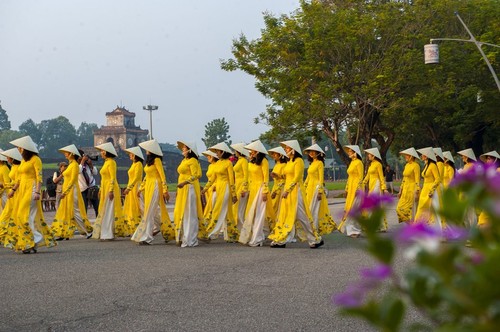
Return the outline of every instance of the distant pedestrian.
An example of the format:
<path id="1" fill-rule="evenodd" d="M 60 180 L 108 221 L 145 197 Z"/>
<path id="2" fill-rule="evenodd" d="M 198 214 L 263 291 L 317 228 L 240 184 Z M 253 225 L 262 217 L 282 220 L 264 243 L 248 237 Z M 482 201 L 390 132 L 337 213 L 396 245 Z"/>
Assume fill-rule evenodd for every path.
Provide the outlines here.
<path id="1" fill-rule="evenodd" d="M 93 207 L 95 212 L 95 216 L 97 216 L 99 211 L 99 188 L 96 181 L 95 177 L 98 173 L 98 168 L 93 165 L 93 159 L 98 158 L 90 158 L 83 150 L 79 149 L 80 158 L 76 161 L 79 163 L 79 171 L 78 182 L 84 203 L 85 208 L 87 212 L 89 201 Z"/>
<path id="2" fill-rule="evenodd" d="M 395 171 L 391 169 L 390 165 L 387 164 L 384 171 L 385 180 L 387 188 L 390 189 L 391 194 L 393 195 L 394 193 L 394 188 L 393 183 L 395 172 Z"/>
<path id="3" fill-rule="evenodd" d="M 53 175 L 52 180 L 53 182 L 56 186 L 56 197 L 55 195 L 56 201 L 55 203 L 56 211 L 59 206 L 59 204 L 61 197 L 62 189 L 64 181 L 64 178 L 62 174 L 66 169 L 69 165 L 65 162 L 60 162 L 58 165 L 58 169 Z"/>

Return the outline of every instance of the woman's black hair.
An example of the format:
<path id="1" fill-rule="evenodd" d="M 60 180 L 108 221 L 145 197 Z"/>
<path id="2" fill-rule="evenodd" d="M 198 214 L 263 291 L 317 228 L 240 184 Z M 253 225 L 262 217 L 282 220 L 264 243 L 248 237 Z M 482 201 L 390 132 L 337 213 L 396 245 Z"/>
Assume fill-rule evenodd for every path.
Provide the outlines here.
<path id="1" fill-rule="evenodd" d="M 444 162 L 444 161 L 440 156 L 436 155 L 436 158 L 438 162 Z"/>
<path id="2" fill-rule="evenodd" d="M 113 154 L 107 151 L 105 151 L 105 154 L 106 158 L 115 158 L 117 157 Z"/>
<path id="3" fill-rule="evenodd" d="M 293 150 L 293 154 L 292 161 L 296 161 L 294 160 L 298 158 L 302 158 L 302 157 L 297 151 Z"/>
<path id="4" fill-rule="evenodd" d="M 20 165 L 21 161 L 20 161 L 16 159 L 11 158 L 13 159 L 12 164 L 15 165 Z"/>
<path id="5" fill-rule="evenodd" d="M 249 161 L 257 165 L 261 165 L 263 160 L 264 158 L 265 160 L 265 154 L 260 152 L 259 152 L 255 155 L 256 156 Z"/>
<path id="6" fill-rule="evenodd" d="M 146 164 L 149 166 L 152 166 L 154 163 L 156 158 L 160 158 L 158 159 L 162 160 L 162 157 L 150 152 L 151 153 L 147 154 L 146 160 Z"/>
<path id="7" fill-rule="evenodd" d="M 429 164 L 431 163 L 436 164 L 436 161 L 432 160 L 431 158 L 427 157 L 427 162 L 424 168 L 424 172 L 423 170 L 424 175 L 425 175 L 428 169 Z"/>
<path id="8" fill-rule="evenodd" d="M 280 153 L 279 163 L 286 163 L 290 160 L 289 159 L 286 155 L 281 155 Z"/>
<path id="9" fill-rule="evenodd" d="M 138 162 L 140 162 L 141 164 L 145 161 L 143 159 L 136 155 L 134 155 L 133 163 Z"/>
<path id="10" fill-rule="evenodd" d="M 38 155 L 37 153 L 24 149 L 23 148 L 23 152 L 21 154 L 23 158 L 25 161 L 29 161 L 34 155 Z"/>
<path id="11" fill-rule="evenodd" d="M 221 156 L 220 155 L 219 159 L 228 159 L 230 158 L 232 154 L 228 152 L 224 151 L 221 152 L 223 152 Z"/>
<path id="12" fill-rule="evenodd" d="M 323 162 L 323 164 L 325 163 L 324 154 L 319 152 L 318 151 L 316 159 L 322 162 Z M 311 163 L 312 163 L 314 159 L 313 158 L 309 156 L 309 155 L 308 153 L 307 158 L 308 162 Z"/>
<path id="13" fill-rule="evenodd" d="M 198 156 L 191 150 L 189 150 L 188 154 L 186 156 L 187 159 L 194 158 L 198 160 Z"/>

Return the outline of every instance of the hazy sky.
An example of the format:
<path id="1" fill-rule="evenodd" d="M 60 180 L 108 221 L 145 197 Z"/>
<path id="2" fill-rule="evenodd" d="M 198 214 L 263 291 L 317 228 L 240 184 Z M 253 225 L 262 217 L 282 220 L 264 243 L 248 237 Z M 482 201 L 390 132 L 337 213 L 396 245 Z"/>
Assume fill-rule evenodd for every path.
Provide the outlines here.
<path id="1" fill-rule="evenodd" d="M 105 114 L 120 104 L 136 114 L 136 124 L 149 130 L 149 113 L 141 108 L 150 103 L 160 106 L 153 114 L 153 135 L 161 142 L 174 143 L 178 140 L 196 141 L 199 149 L 203 148 L 204 125 L 213 119 L 225 117 L 230 126 L 232 142 L 243 141 L 249 142 L 268 129 L 263 125 L 255 125 L 252 120 L 265 110 L 266 100 L 255 90 L 253 77 L 241 72 L 226 72 L 221 70 L 219 60 L 229 58 L 233 38 L 243 33 L 251 39 L 258 38 L 263 25 L 263 11 L 269 11 L 274 14 L 288 14 L 299 7 L 299 0 L 110 0 L 0 0 L 0 97 L 2 108 L 6 108 L 13 130 L 30 117 L 35 123 L 64 114 L 77 129 L 82 121 L 96 123 L 100 126 L 105 124 Z"/>

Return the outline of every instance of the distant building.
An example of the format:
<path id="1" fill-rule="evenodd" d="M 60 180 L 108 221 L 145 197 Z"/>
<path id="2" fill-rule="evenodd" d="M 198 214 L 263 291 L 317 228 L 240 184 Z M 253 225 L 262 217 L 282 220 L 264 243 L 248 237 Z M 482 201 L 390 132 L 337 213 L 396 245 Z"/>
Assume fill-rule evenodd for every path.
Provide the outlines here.
<path id="1" fill-rule="evenodd" d="M 134 120 L 136 114 L 122 107 L 117 106 L 112 112 L 106 112 L 106 125 L 94 131 L 94 145 L 99 145 L 107 142 L 111 142 L 119 154 L 121 150 L 123 150 L 129 147 L 136 146 L 141 142 L 148 140 L 148 129 L 141 129 L 140 126 L 136 126 Z"/>

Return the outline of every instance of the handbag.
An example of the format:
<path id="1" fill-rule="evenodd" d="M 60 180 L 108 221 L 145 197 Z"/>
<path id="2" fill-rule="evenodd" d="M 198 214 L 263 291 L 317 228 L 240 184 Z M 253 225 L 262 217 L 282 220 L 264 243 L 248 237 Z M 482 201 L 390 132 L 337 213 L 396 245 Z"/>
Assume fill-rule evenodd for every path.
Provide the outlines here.
<path id="1" fill-rule="evenodd" d="M 87 199 L 90 200 L 95 200 L 99 199 L 99 186 L 91 186 L 93 187 L 89 187 L 87 193 Z"/>

